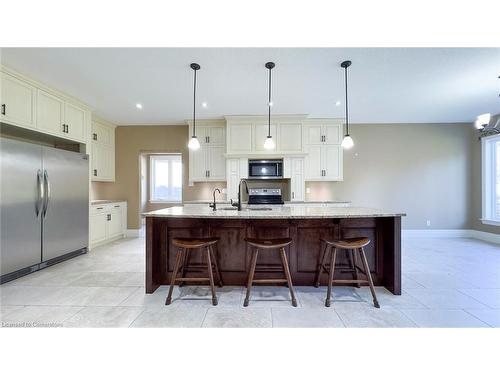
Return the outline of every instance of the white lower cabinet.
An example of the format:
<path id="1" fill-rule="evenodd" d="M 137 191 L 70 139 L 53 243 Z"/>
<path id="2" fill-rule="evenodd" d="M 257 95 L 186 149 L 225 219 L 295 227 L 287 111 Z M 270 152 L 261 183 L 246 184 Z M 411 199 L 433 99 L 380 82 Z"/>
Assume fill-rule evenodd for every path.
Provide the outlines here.
<path id="1" fill-rule="evenodd" d="M 102 213 L 98 213 L 90 215 L 90 240 L 92 245 L 98 243 L 102 242 L 106 240 L 106 234 L 107 216 L 104 212 Z"/>
<path id="2" fill-rule="evenodd" d="M 90 246 L 92 247 L 113 241 L 120 238 L 125 237 L 127 226 L 126 218 L 127 212 L 127 202 L 114 202 L 112 203 L 100 204 L 91 206 L 90 215 Z"/>

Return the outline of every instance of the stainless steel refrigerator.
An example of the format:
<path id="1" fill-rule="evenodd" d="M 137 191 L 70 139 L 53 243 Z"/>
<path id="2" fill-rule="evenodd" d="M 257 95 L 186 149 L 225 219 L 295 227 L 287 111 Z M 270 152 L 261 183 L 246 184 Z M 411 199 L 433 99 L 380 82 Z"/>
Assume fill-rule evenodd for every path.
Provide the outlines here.
<path id="1" fill-rule="evenodd" d="M 50 265 L 87 252 L 88 246 L 89 196 L 89 168 L 87 155 L 0 137 L 1 176 L 0 205 L 0 257 L 1 273 L 0 284 Z"/>

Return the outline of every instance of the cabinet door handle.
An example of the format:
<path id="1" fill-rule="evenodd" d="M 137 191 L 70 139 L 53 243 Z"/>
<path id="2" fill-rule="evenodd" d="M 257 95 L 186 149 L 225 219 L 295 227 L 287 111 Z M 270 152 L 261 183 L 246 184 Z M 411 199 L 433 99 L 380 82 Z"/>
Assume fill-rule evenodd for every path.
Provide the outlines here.
<path id="1" fill-rule="evenodd" d="M 94 169 L 94 176 L 97 176 L 97 169 Z"/>
<path id="2" fill-rule="evenodd" d="M 66 133 L 69 133 L 69 125 L 66 125 Z"/>
<path id="3" fill-rule="evenodd" d="M 116 208 L 120 208 L 120 206 L 118 205 L 113 206 Z"/>
<path id="4" fill-rule="evenodd" d="M 208 135 L 207 139 L 207 143 L 210 143 L 210 138 Z"/>
<path id="5" fill-rule="evenodd" d="M 107 217 L 107 221 L 111 221 L 111 214 L 108 214 Z"/>
<path id="6" fill-rule="evenodd" d="M 98 207 L 95 209 L 100 210 L 104 209 L 102 208 L 104 207 Z"/>
<path id="7" fill-rule="evenodd" d="M 207 171 L 208 177 L 210 177 L 210 170 Z"/>
<path id="8" fill-rule="evenodd" d="M 2 115 L 6 115 L 6 104 L 2 104 L 1 107 L 1 113 Z"/>
<path id="9" fill-rule="evenodd" d="M 293 191 L 292 193 L 292 199 L 296 198 L 295 197 L 295 195 Z"/>
<path id="10" fill-rule="evenodd" d="M 98 137 L 97 139 L 97 133 L 93 133 L 93 140 L 96 141 L 97 141 Z"/>

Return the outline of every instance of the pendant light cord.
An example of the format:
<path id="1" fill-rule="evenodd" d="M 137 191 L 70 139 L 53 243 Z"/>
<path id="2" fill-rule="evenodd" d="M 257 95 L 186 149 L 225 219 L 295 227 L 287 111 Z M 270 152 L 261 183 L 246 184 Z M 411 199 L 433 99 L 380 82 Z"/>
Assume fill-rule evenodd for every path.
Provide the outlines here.
<path id="1" fill-rule="evenodd" d="M 196 89 L 197 75 L 197 71 L 195 68 L 194 73 L 194 88 L 193 93 L 194 91 L 193 102 L 193 137 L 196 137 Z"/>
<path id="2" fill-rule="evenodd" d="M 271 108 L 271 91 L 272 79 L 271 74 L 272 69 L 270 67 L 269 70 L 269 86 L 268 105 L 268 137 L 272 136 L 271 135 L 270 128 Z"/>
<path id="3" fill-rule="evenodd" d="M 349 134 L 349 130 L 348 103 L 348 75 L 347 71 L 348 67 L 347 66 L 343 69 L 345 69 L 345 104 L 346 122 L 346 136 L 350 135 Z"/>

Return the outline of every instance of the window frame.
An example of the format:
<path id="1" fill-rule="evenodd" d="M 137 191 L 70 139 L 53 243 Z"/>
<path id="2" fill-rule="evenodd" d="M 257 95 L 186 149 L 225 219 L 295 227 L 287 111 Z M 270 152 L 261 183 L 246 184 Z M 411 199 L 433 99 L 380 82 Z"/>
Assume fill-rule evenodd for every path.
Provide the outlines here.
<path id="1" fill-rule="evenodd" d="M 177 204 L 183 202 L 183 177 L 183 168 L 182 153 L 170 153 L 168 154 L 155 154 L 149 155 L 149 203 L 156 204 Z M 169 187 L 172 183 L 172 175 L 171 171 L 173 170 L 171 167 L 173 161 L 180 161 L 181 165 L 181 195 L 179 200 L 170 200 L 154 199 L 155 175 L 155 160 L 169 160 Z"/>
<path id="2" fill-rule="evenodd" d="M 497 143 L 500 143 L 500 134 L 481 138 L 482 179 L 482 216 L 480 220 L 483 224 L 500 226 L 500 215 L 497 214 L 496 206 L 497 198 L 496 178 L 497 148 Z"/>

